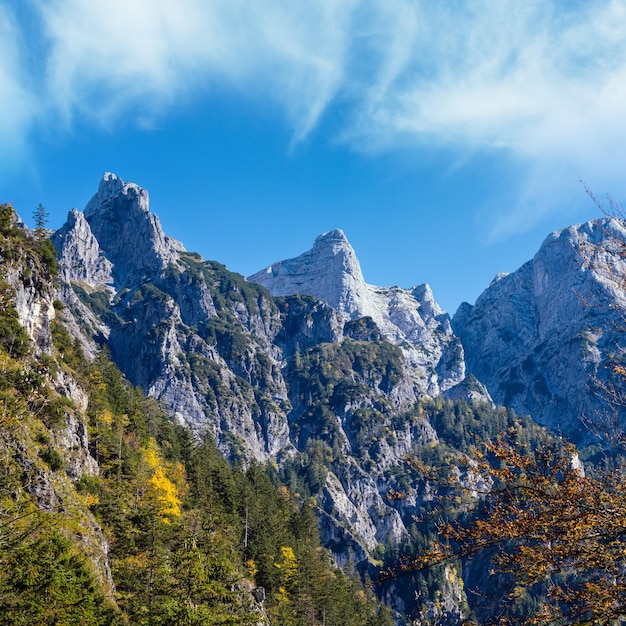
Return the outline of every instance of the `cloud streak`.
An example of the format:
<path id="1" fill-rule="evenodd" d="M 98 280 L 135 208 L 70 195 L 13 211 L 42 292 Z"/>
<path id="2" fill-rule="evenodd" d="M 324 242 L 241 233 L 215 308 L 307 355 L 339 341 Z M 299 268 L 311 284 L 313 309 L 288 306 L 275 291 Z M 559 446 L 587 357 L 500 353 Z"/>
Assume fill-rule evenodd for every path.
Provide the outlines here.
<path id="1" fill-rule="evenodd" d="M 285 3 L 261 0 L 251 3 L 240 0 L 181 0 L 175 4 L 167 0 L 96 0 L 87 5 L 81 0 L 60 0 L 41 4 L 41 14 L 50 41 L 47 88 L 52 105 L 69 121 L 75 115 L 92 116 L 109 123 L 132 106 L 138 107 L 144 116 L 156 115 L 186 98 L 227 85 L 251 97 L 267 98 L 283 108 L 291 123 L 296 140 L 302 140 L 311 131 L 341 86 L 344 49 L 352 3 L 325 0 L 314 4 L 300 1 Z"/>
<path id="2" fill-rule="evenodd" d="M 533 224 L 566 200 L 572 183 L 581 175 L 594 186 L 603 185 L 617 195 L 626 192 L 621 163 L 626 162 L 626 0 L 602 0 L 566 3 L 543 0 L 457 0 L 443 4 L 416 0 L 321 0 L 314 3 L 302 0 L 179 0 L 174 4 L 168 0 L 36 0 L 32 19 L 38 19 L 46 42 L 41 46 L 42 78 L 24 75 L 15 22 L 0 3 L 0 33 L 11 42 L 0 61 L 0 87 L 25 107 L 1 103 L 0 138 L 19 144 L 39 114 L 50 124 L 62 120 L 68 128 L 76 118 L 103 125 L 115 125 L 118 120 L 134 114 L 136 123 L 150 123 L 181 102 L 228 87 L 253 100 L 269 101 L 283 112 L 292 130 L 294 143 L 305 141 L 334 106 L 341 110 L 342 128 L 333 128 L 334 139 L 353 149 L 376 153 L 411 143 L 424 151 L 436 148 L 464 153 L 478 151 L 500 155 L 525 177 L 514 192 L 520 199 L 506 215 L 487 211 L 494 226 L 490 236 L 497 238 Z M 32 106 L 36 92 L 45 94 L 37 112 Z"/>
<path id="3" fill-rule="evenodd" d="M 21 33 L 14 15 L 6 8 L 0 5 L 0 41 L 2 41 L 2 53 L 0 57 L 0 110 L 0 144 L 4 148 L 0 153 L 0 164 L 5 171 L 11 168 L 11 164 L 19 160 L 26 149 L 26 141 L 36 114 L 36 110 L 33 95 L 27 86 L 28 78 L 23 75 L 24 60 L 21 55 L 22 46 L 20 45 Z"/>

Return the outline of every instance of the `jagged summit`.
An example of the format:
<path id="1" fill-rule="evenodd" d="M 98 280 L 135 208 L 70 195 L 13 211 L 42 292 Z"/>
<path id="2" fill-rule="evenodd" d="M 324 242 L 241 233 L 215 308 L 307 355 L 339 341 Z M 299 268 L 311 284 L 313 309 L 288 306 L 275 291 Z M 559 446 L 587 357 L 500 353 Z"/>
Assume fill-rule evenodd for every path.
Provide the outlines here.
<path id="1" fill-rule="evenodd" d="M 352 319 L 363 317 L 367 302 L 365 297 L 366 286 L 356 254 L 342 231 L 335 229 L 317 237 L 311 250 L 295 258 L 278 262 L 249 277 L 249 281 L 258 283 L 270 289 L 273 295 L 284 296 L 299 293 L 313 296 L 323 301 Z"/>
<path id="2" fill-rule="evenodd" d="M 425 284 L 408 290 L 397 287 L 376 287 L 366 283 L 356 254 L 342 230 L 335 229 L 318 236 L 315 240 L 312 249 L 295 258 L 277 262 L 248 277 L 249 281 L 258 283 L 268 288 L 273 295 L 280 296 L 300 294 L 313 296 L 325 302 L 350 319 L 356 319 L 371 316 L 386 336 L 391 339 L 399 339 L 398 328 L 406 325 L 401 322 L 402 314 L 408 308 L 420 308 L 421 312 L 433 316 L 446 315 L 434 300 L 430 287 Z M 388 307 L 393 300 L 393 311 Z"/>
<path id="3" fill-rule="evenodd" d="M 350 247 L 350 245 L 344 232 L 340 229 L 334 229 L 327 232 L 323 233 L 316 238 L 314 242 L 314 247 L 320 246 L 331 245 L 347 246 Z"/>
<path id="4" fill-rule="evenodd" d="M 131 189 L 136 192 L 141 190 L 145 199 L 145 208 L 148 209 L 148 192 L 144 190 L 132 183 L 126 183 L 119 177 L 113 173 L 109 172 L 105 172 L 101 180 L 97 191 L 85 207 L 84 212 L 85 216 L 89 217 L 96 211 L 108 200 L 119 194 L 124 192 L 126 187 L 126 193 Z"/>
<path id="5" fill-rule="evenodd" d="M 125 182 L 113 173 L 108 172 L 104 174 L 96 193 L 87 204 L 84 213 L 90 232 L 97 242 L 98 250 L 91 253 L 93 257 L 103 254 L 112 265 L 112 274 L 118 286 L 142 280 L 161 271 L 171 263 L 178 265 L 178 252 L 185 250 L 181 243 L 165 235 L 157 216 L 150 212 L 148 191 L 135 184 Z M 85 229 L 85 224 L 78 221 L 74 215 L 63 228 L 67 231 L 66 237 L 72 238 L 70 224 L 74 221 L 74 227 Z"/>
<path id="6" fill-rule="evenodd" d="M 53 234 L 52 240 L 59 253 L 59 268 L 62 279 L 67 282 L 78 281 L 93 287 L 101 285 L 108 285 L 113 283 L 112 270 L 112 264 L 104 255 L 97 240 L 93 234 L 84 214 L 72 208 L 64 226 Z"/>
<path id="7" fill-rule="evenodd" d="M 375 287 L 365 282 L 358 258 L 342 230 L 335 229 L 321 235 L 315 239 L 312 249 L 295 258 L 278 262 L 248 277 L 249 281 L 263 285 L 275 296 L 286 296 L 298 294 L 313 296 L 326 303 L 350 320 L 371 317 L 387 340 L 402 346 L 408 362 L 422 373 L 429 393 L 437 393 L 458 383 L 463 377 L 464 369 L 462 352 L 452 332 L 448 315 L 437 304 L 428 285 L 422 285 L 409 290 L 396 287 Z"/>
<path id="8" fill-rule="evenodd" d="M 581 417 L 591 420 L 598 418 L 599 397 L 592 387 L 597 379 L 606 381 L 612 369 L 612 355 L 622 354 L 624 345 L 623 318 L 626 302 L 622 281 L 626 273 L 626 264 L 620 255 L 626 241 L 626 230 L 616 219 L 602 218 L 554 232 L 547 237 L 534 258 L 512 273 L 499 276 L 479 297 L 474 306 L 463 304 L 453 319 L 454 329 L 464 345 L 468 370 L 486 385 L 495 402 L 515 408 L 520 413 L 529 413 L 540 422 L 559 429 L 568 436 L 588 439 L 590 433 L 581 427 Z"/>

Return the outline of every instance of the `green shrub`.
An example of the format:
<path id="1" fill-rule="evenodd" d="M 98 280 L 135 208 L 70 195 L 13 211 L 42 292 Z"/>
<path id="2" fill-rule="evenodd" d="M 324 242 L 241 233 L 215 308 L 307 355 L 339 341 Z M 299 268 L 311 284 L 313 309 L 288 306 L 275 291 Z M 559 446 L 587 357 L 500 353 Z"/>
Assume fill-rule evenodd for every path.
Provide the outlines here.
<path id="1" fill-rule="evenodd" d="M 60 428 L 66 424 L 66 410 L 75 408 L 72 400 L 66 397 L 59 396 L 50 400 L 43 406 L 42 419 L 48 428 L 53 429 Z"/>
<path id="2" fill-rule="evenodd" d="M 49 466 L 51 470 L 56 471 L 63 467 L 63 461 L 61 455 L 57 451 L 57 450 L 50 446 L 48 446 L 39 452 L 40 458 Z"/>

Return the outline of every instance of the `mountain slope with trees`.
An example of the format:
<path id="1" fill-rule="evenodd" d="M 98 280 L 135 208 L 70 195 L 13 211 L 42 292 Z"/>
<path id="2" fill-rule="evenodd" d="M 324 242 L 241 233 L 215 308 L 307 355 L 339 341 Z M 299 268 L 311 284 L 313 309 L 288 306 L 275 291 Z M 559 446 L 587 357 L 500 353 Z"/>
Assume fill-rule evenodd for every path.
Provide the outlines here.
<path id="1" fill-rule="evenodd" d="M 555 495 L 576 452 L 528 418 L 493 403 L 484 382 L 498 394 L 498 379 L 464 376 L 464 349 L 427 290 L 378 289 L 356 280 L 360 300 L 374 293 L 376 319 L 333 307 L 311 295 L 287 292 L 278 297 L 213 261 L 206 261 L 163 233 L 157 217 L 150 213 L 146 190 L 108 174 L 83 214 L 72 210 L 65 226 L 48 237 L 43 206 L 35 230 L 25 229 L 7 205 L 0 212 L 3 311 L 0 326 L 4 413 L 2 440 L 5 470 L 2 537 L 16 545 L 4 555 L 6 565 L 30 564 L 16 579 L 2 579 L 11 623 L 20 623 L 19 610 L 32 620 L 105 623 L 438 624 L 530 620 L 551 597 L 543 579 L 518 576 L 504 556 L 491 562 L 496 544 L 488 523 L 523 510 L 526 477 L 515 473 L 515 459 L 541 459 L 533 451 L 552 450 L 561 464 L 549 480 Z M 486 323 L 485 302 L 519 316 L 534 307 L 525 298 L 526 269 L 498 282 L 466 317 L 467 326 Z M 549 362 L 521 361 L 511 352 L 511 371 L 519 372 L 514 398 L 538 398 L 549 383 Z M 531 345 L 539 325 L 547 338 L 560 315 L 542 316 L 540 324 L 512 325 L 511 338 Z M 505 534 L 518 528 L 512 523 L 500 531 L 501 546 L 540 549 L 542 537 Z M 345 255 L 358 279 L 356 260 L 344 237 L 332 233 L 324 254 Z M 599 273 L 562 251 L 570 273 L 596 285 Z M 608 359 L 610 342 L 590 326 L 586 331 L 596 337 L 587 364 Z M 498 486 L 521 491 L 514 509 L 498 509 Z M 587 481 L 595 477 L 590 461 L 603 459 L 602 447 L 584 451 Z M 612 359 L 615 381 L 601 380 L 599 389 L 619 391 L 620 359 Z M 507 286 L 506 307 L 493 296 L 498 284 Z M 586 317 L 610 322 L 609 308 Z M 533 358 L 540 361 L 553 344 L 544 342 Z M 559 263 L 554 263 L 544 288 L 557 278 Z M 340 285 L 347 302 L 352 296 L 349 281 Z M 464 539 L 475 540 L 477 552 L 464 550 Z M 467 355 L 471 370 L 479 371 L 475 354 Z M 491 339 L 507 339 L 496 324 Z M 569 414 L 561 422 L 569 428 L 576 421 Z M 44 607 L 37 597 L 56 598 Z"/>
<path id="2" fill-rule="evenodd" d="M 299 624 L 306 617 L 348 624 L 392 624 L 385 611 L 362 585 L 333 566 L 320 544 L 316 518 L 309 507 L 296 500 L 265 467 L 232 467 L 219 453 L 210 435 L 199 438 L 167 417 L 156 401 L 131 385 L 116 367 L 104 347 L 92 361 L 83 354 L 80 340 L 70 335 L 62 303 L 54 300 L 54 317 L 35 332 L 41 349 L 22 326 L 15 305 L 19 292 L 6 281 L 2 285 L 3 306 L 0 321 L 1 402 L 0 441 L 2 469 L 1 500 L 0 605 L 4 623 L 135 624 Z M 47 241 L 28 233 L 18 222 L 10 206 L 0 206 L 0 250 L 3 273 L 28 294 L 29 301 L 38 311 L 57 294 L 53 282 L 56 266 Z"/>

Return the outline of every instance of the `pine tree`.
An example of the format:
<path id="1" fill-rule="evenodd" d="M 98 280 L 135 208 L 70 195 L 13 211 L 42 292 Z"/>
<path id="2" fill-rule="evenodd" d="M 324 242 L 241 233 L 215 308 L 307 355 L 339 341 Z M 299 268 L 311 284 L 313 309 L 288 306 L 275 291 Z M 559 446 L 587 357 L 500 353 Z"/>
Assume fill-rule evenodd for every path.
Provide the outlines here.
<path id="1" fill-rule="evenodd" d="M 35 224 L 35 230 L 37 238 L 41 239 L 45 237 L 46 231 L 46 226 L 48 222 L 49 218 L 49 214 L 41 203 L 39 204 L 33 213 L 33 217 Z"/>

